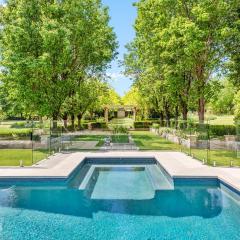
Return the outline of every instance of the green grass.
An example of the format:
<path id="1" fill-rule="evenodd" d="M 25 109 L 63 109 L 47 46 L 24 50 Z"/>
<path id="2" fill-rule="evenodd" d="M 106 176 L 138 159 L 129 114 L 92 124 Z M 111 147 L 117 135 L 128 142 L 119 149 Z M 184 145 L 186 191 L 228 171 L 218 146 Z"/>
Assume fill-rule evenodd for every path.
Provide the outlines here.
<path id="1" fill-rule="evenodd" d="M 47 154 L 46 151 L 42 150 L 38 150 L 33 152 L 33 156 L 32 154 L 32 150 L 30 149 L 0 149 L 0 166 L 19 166 L 20 160 L 22 160 L 24 166 L 31 166 L 32 164 L 32 160 L 35 163 L 45 158 Z"/>
<path id="2" fill-rule="evenodd" d="M 100 147 L 103 146 L 104 142 L 104 139 L 108 136 L 104 135 L 80 135 L 75 137 L 74 137 L 73 141 L 98 141 L 98 145 L 97 143 L 96 147 Z M 124 134 L 126 135 L 122 134 L 124 135 L 111 135 L 112 142 L 115 143 L 127 143 L 128 141 L 128 135 Z"/>
<path id="3" fill-rule="evenodd" d="M 98 145 L 97 143 L 96 147 L 101 147 L 104 143 L 104 139 L 107 137 L 104 135 L 78 135 L 80 136 L 76 136 L 71 140 L 76 141 L 98 141 Z"/>
<path id="4" fill-rule="evenodd" d="M 134 122 L 134 120 L 130 118 L 126 118 L 120 119 L 115 118 L 111 120 L 108 124 L 108 125 L 110 129 L 114 127 L 115 126 L 120 126 L 128 128 L 133 128 Z"/>
<path id="5" fill-rule="evenodd" d="M 216 116 L 216 119 L 212 120 L 209 120 L 209 123 L 212 125 L 234 125 L 234 116 L 232 115 L 227 116 L 223 115 L 225 116 Z"/>
<path id="6" fill-rule="evenodd" d="M 206 114 L 205 116 L 206 124 L 208 120 L 208 124 L 209 123 L 213 125 L 234 125 L 234 116 L 232 115 L 218 115 L 210 114 Z M 198 115 L 196 114 L 189 114 L 189 118 L 195 121 L 198 121 Z"/>
<path id="7" fill-rule="evenodd" d="M 230 166 L 231 161 L 233 161 L 233 165 L 236 166 L 240 166 L 240 158 L 237 158 L 237 154 L 235 151 L 225 150 L 210 150 L 207 154 L 207 150 L 205 149 L 191 149 L 191 153 L 192 153 L 194 157 L 202 161 L 203 159 L 206 161 L 208 155 L 208 162 L 206 162 L 210 165 L 213 165 L 214 160 L 215 161 L 217 166 Z"/>
<path id="8" fill-rule="evenodd" d="M 171 142 L 152 133 L 147 131 L 132 131 L 131 134 L 133 139 L 135 143 L 139 148 L 141 150 L 162 150 L 169 151 L 167 150 L 175 151 L 179 151 L 180 147 L 180 146 Z"/>
<path id="9" fill-rule="evenodd" d="M 29 128 L 24 128 L 20 129 L 16 128 L 0 128 L 0 135 L 13 135 L 17 134 L 15 135 L 20 134 L 28 134 L 33 130 Z"/>
<path id="10" fill-rule="evenodd" d="M 206 163 L 212 166 L 214 161 L 215 161 L 217 166 L 230 166 L 230 163 L 233 159 L 233 165 L 236 166 L 240 166 L 240 158 L 237 158 L 237 154 L 235 151 L 225 150 L 211 150 L 207 153 L 207 149 L 191 149 L 191 153 L 189 148 L 185 148 L 171 142 L 154 134 L 150 132 L 144 131 L 132 131 L 131 134 L 136 144 L 140 149 L 141 150 L 162 150 L 168 151 L 166 150 L 175 151 L 182 151 L 187 153 L 188 154 L 193 154 L 194 158 L 195 158 L 201 161 L 204 159 L 206 161 L 208 157 L 208 162 Z"/>
<path id="11" fill-rule="evenodd" d="M 112 142 L 115 143 L 128 143 L 129 142 L 128 135 L 124 134 L 126 135 L 115 135 L 111 136 Z"/>

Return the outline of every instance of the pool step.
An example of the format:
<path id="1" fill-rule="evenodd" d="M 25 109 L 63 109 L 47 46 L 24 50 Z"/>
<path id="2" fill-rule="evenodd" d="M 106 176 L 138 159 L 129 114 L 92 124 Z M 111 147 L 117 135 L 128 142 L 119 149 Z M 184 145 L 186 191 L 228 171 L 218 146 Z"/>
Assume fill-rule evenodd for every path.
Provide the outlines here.
<path id="1" fill-rule="evenodd" d="M 170 182 L 166 176 L 164 174 L 159 168 L 158 166 L 154 165 L 147 165 L 145 171 L 146 169 L 146 174 L 147 174 L 152 184 L 154 189 L 157 190 L 170 190 L 174 189 L 174 187 Z"/>
<path id="2" fill-rule="evenodd" d="M 91 166 L 84 178 L 79 187 L 80 190 L 84 190 L 86 187 L 95 169 L 95 166 Z"/>

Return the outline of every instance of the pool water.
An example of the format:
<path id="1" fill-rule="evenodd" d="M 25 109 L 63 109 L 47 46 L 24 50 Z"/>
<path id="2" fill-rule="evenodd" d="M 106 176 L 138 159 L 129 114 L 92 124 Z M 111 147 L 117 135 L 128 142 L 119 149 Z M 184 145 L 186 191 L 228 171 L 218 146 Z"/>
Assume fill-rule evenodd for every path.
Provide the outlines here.
<path id="1" fill-rule="evenodd" d="M 0 239 L 9 240 L 14 239 L 52 239 L 107 240 L 111 239 L 118 240 L 128 240 L 189 239 L 240 239 L 240 207 L 238 197 L 222 186 L 218 182 L 202 184 L 190 182 L 173 186 L 173 181 L 156 165 L 111 166 L 107 165 L 86 165 L 65 184 L 26 184 L 19 186 L 2 187 L 0 191 Z"/>

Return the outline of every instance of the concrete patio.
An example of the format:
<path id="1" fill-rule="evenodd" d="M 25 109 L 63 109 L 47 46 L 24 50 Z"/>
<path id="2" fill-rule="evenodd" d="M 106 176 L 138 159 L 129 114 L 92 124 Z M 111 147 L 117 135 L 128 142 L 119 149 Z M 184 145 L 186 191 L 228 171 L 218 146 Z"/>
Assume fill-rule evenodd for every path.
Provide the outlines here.
<path id="1" fill-rule="evenodd" d="M 66 179 L 83 160 L 87 157 L 154 157 L 171 176 L 177 178 L 217 178 L 221 180 L 239 191 L 240 191 L 240 168 L 229 168 L 213 167 L 207 166 L 189 156 L 179 152 L 161 152 L 153 151 L 149 152 L 129 151 L 119 152 L 116 151 L 112 152 L 87 152 L 65 153 L 59 153 L 49 158 L 38 163 L 38 164 L 31 167 L 0 167 L 0 179 L 15 178 L 59 178 Z"/>

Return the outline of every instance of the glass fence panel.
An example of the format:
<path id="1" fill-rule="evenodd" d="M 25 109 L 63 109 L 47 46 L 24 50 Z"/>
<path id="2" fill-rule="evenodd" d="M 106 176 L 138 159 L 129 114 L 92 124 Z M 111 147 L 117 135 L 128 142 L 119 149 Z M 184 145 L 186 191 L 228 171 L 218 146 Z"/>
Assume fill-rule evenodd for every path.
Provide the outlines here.
<path id="1" fill-rule="evenodd" d="M 161 121 L 157 119 L 150 125 L 138 128 L 127 125 L 111 124 L 104 124 L 88 122 L 83 121 L 83 127 L 72 128 L 72 122 L 60 121 L 4 121 L 0 122 L 0 165 L 5 166 L 29 166 L 38 162 L 58 152 L 87 151 L 118 150 L 136 150 L 169 151 L 181 151 L 211 166 L 240 166 L 240 122 L 233 125 L 226 125 L 220 126 L 212 125 L 207 122 L 200 124 L 195 121 L 185 121 L 181 120 Z"/>
<path id="2" fill-rule="evenodd" d="M 32 125 L 31 121 L 21 121 L 18 120 L 14 121 L 1 121 L 0 124 L 0 166 L 28 166 L 32 164 L 32 146 L 31 137 L 32 129 Z"/>
<path id="3" fill-rule="evenodd" d="M 32 155 L 33 153 L 32 160 L 33 164 L 35 164 L 40 161 L 47 158 L 51 153 L 50 150 L 50 124 L 51 126 L 50 120 L 48 121 L 35 121 L 33 122 L 32 133 Z"/>
<path id="4" fill-rule="evenodd" d="M 63 122 L 61 121 L 51 121 L 50 124 L 50 132 L 49 147 L 49 151 L 50 155 L 57 153 L 62 151 L 62 144 L 63 144 L 62 140 L 62 136 Z"/>
<path id="5" fill-rule="evenodd" d="M 235 124 L 237 125 L 209 125 L 210 143 L 210 164 L 216 166 L 239 166 L 240 160 L 239 162 L 239 157 L 238 153 L 239 145 L 238 143 L 239 139 L 239 124 Z"/>
<path id="6" fill-rule="evenodd" d="M 190 142 L 191 150 L 191 156 L 203 162 L 203 164 L 208 164 L 210 163 L 209 152 L 210 148 L 209 141 L 209 127 L 208 123 L 202 123 L 194 122 L 190 122 L 191 128 Z"/>
<path id="7" fill-rule="evenodd" d="M 191 130 L 191 125 L 189 125 L 189 122 L 184 120 L 179 120 L 176 125 L 177 127 L 175 132 L 175 136 L 179 139 L 178 140 L 180 146 L 180 150 L 185 153 L 189 155 L 191 155 L 191 144 L 190 139 L 192 128 Z"/>

